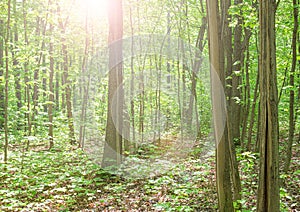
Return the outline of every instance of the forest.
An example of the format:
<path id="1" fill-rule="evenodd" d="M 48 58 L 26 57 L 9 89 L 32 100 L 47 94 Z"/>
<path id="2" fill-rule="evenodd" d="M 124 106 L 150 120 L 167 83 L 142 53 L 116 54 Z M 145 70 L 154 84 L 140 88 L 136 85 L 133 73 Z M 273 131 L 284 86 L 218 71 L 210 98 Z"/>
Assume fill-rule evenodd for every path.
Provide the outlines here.
<path id="1" fill-rule="evenodd" d="M 299 0 L 123 0 L 0 0 L 0 211 L 164 211 L 277 212 L 281 211 L 294 212 L 300 211 L 300 57 Z"/>

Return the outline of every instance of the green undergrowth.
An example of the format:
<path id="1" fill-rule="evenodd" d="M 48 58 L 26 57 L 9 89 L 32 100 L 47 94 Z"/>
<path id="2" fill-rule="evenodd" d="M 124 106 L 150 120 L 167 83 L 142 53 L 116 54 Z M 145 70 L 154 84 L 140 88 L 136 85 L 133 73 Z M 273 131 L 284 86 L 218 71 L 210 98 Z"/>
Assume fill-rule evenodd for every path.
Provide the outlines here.
<path id="1" fill-rule="evenodd" d="M 80 150 L 64 150 L 58 149 L 51 151 L 37 151 L 19 152 L 15 151 L 11 154 L 7 164 L 0 163 L 0 211 L 108 211 L 216 211 L 217 201 L 214 170 L 215 164 L 213 155 L 205 158 L 199 156 L 200 150 L 196 148 L 185 160 L 163 174 L 141 179 L 126 178 L 122 176 L 107 173 L 94 163 Z M 237 153 L 240 164 L 243 198 L 240 203 L 243 207 L 242 211 L 254 211 L 257 185 L 257 167 L 258 155 L 250 152 Z M 299 186 L 299 160 L 296 152 L 293 158 L 292 169 L 290 173 L 281 177 L 286 179 L 284 189 L 281 189 L 282 211 L 286 211 L 299 209 Z"/>

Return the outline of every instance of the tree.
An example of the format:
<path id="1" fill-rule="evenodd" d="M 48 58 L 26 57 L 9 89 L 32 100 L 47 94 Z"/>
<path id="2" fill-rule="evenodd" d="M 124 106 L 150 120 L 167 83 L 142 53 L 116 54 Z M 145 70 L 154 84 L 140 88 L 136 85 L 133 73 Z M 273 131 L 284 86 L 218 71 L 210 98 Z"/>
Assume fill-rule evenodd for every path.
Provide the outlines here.
<path id="1" fill-rule="evenodd" d="M 71 145 L 76 143 L 74 128 L 73 115 L 72 111 L 72 107 L 71 94 L 72 96 L 71 81 L 69 75 L 69 62 L 70 64 L 69 58 L 68 45 L 67 47 L 66 34 L 67 26 L 69 22 L 69 13 L 65 20 L 62 19 L 60 6 L 59 8 L 58 6 L 59 22 L 59 27 L 61 31 L 62 36 L 61 37 L 62 52 L 63 62 L 62 66 L 63 66 L 62 82 L 62 86 L 65 88 L 64 91 L 63 100 L 65 100 L 67 110 L 67 114 L 69 131 L 69 137 Z"/>
<path id="2" fill-rule="evenodd" d="M 4 119 L 1 117 L 4 117 L 4 89 L 3 85 L 4 79 L 3 73 L 4 63 L 4 54 L 3 56 L 4 51 L 4 47 L 3 43 L 4 39 L 4 24 L 3 20 L 0 20 L 0 40 L 1 38 L 0 46 L 0 133 L 2 132 L 4 125 Z"/>
<path id="3" fill-rule="evenodd" d="M 49 124 L 48 129 L 49 145 L 49 149 L 51 149 L 54 145 L 54 141 L 53 136 L 54 138 L 53 129 L 53 114 L 54 96 L 54 87 L 53 83 L 54 73 L 54 45 L 53 40 L 51 40 L 49 46 L 49 53 L 50 59 L 49 57 L 50 63 L 49 72 L 49 96 L 48 111 L 48 116 Z M 54 28 L 52 23 L 51 25 L 50 23 L 50 32 L 52 32 Z"/>
<path id="4" fill-rule="evenodd" d="M 9 83 L 9 37 L 10 33 L 11 15 L 11 1 L 9 0 L 8 1 L 7 6 L 8 4 L 7 25 L 5 41 L 5 91 L 4 110 L 4 131 L 5 135 L 4 154 L 4 161 L 6 164 L 8 157 L 8 113 L 9 89 L 8 91 Z"/>
<path id="5" fill-rule="evenodd" d="M 289 107 L 289 134 L 287 150 L 285 164 L 284 171 L 287 172 L 289 168 L 291 160 L 292 154 L 292 149 L 294 137 L 295 129 L 296 118 L 295 117 L 295 105 L 294 107 L 295 101 L 295 92 L 294 88 L 295 84 L 295 73 L 297 62 L 297 40 L 299 24 L 298 18 L 299 8 L 298 10 L 299 5 L 297 0 L 293 0 L 293 5 L 294 9 L 293 10 L 294 22 L 294 26 L 292 40 L 292 65 L 290 75 L 290 84 L 291 88 L 289 94 L 290 92 Z"/>
<path id="6" fill-rule="evenodd" d="M 17 100 L 17 106 L 19 111 L 21 110 L 22 106 L 22 93 L 21 78 L 20 70 L 18 70 L 20 64 L 16 56 L 17 51 L 12 51 L 13 64 L 14 70 L 15 86 L 15 93 Z M 13 41 L 15 44 L 19 42 L 18 24 L 18 18 L 17 2 L 18 1 L 14 0 L 13 5 L 14 23 L 14 27 L 13 32 L 14 30 L 13 37 Z M 18 128 L 20 128 L 19 126 Z"/>
<path id="7" fill-rule="evenodd" d="M 221 70 L 225 70 L 225 78 L 224 80 L 229 78 L 228 83 L 229 84 L 223 85 L 226 89 L 226 96 L 229 100 L 227 102 L 227 130 L 225 134 L 227 133 L 226 142 L 228 142 L 229 152 L 230 170 L 233 188 L 233 196 L 234 202 L 241 199 L 240 191 L 241 193 L 241 185 L 240 180 L 237 159 L 236 161 L 235 142 L 233 141 L 239 141 L 240 133 L 240 106 L 235 99 L 237 98 L 239 99 L 241 98 L 239 88 L 238 90 L 240 80 L 237 73 L 235 72 L 240 71 L 241 67 L 236 65 L 236 63 L 241 63 L 241 59 L 236 56 L 241 54 L 241 52 L 237 46 L 241 46 L 240 42 L 241 26 L 241 22 L 240 20 L 235 28 L 234 41 L 234 48 L 233 50 L 232 40 L 233 34 L 230 25 L 231 16 L 229 13 L 229 9 L 231 6 L 231 0 L 220 1 L 221 10 L 220 33 L 221 48 L 220 55 Z"/>
<path id="8" fill-rule="evenodd" d="M 81 106 L 80 124 L 79 135 L 79 147 L 84 148 L 85 132 L 86 128 L 85 124 L 87 111 L 88 95 L 89 85 L 89 78 L 91 77 L 87 77 L 86 71 L 88 58 L 88 53 L 90 46 L 88 30 L 88 9 L 86 9 L 85 26 L 86 37 L 85 38 L 85 51 L 84 56 L 82 62 L 81 71 L 83 76 L 82 83 L 87 86 L 84 86 L 83 89 L 83 94 L 80 94 L 83 96 L 83 100 Z"/>
<path id="9" fill-rule="evenodd" d="M 259 119 L 261 130 L 261 132 L 258 138 L 260 151 L 260 167 L 257 206 L 257 211 L 275 212 L 279 211 L 280 206 L 279 191 L 279 166 L 278 162 L 279 154 L 279 139 L 278 116 L 278 97 L 277 86 L 276 63 L 275 25 L 276 0 L 269 0 L 263 1 L 261 0 L 259 4 L 260 42 L 259 78 L 260 92 L 260 115 Z"/>
<path id="10" fill-rule="evenodd" d="M 237 18 L 238 22 L 234 29 L 234 43 L 232 63 L 232 69 L 231 74 L 230 72 L 232 78 L 231 83 L 230 101 L 229 102 L 231 111 L 229 113 L 232 127 L 231 128 L 231 139 L 236 142 L 235 143 L 239 144 L 241 143 L 240 138 L 240 134 L 241 112 L 241 89 L 239 88 L 241 84 L 241 71 L 244 58 L 243 56 L 244 54 L 243 50 L 244 51 L 242 43 L 242 29 L 243 19 L 242 15 L 237 15 L 236 20 Z M 243 1 L 241 0 L 235 0 L 234 3 L 236 5 L 241 5 Z"/>
<path id="11" fill-rule="evenodd" d="M 214 127 L 214 131 L 216 143 L 216 176 L 218 197 L 219 211 L 223 212 L 226 211 L 233 211 L 233 206 L 231 188 L 230 174 L 229 165 L 229 150 L 228 139 L 226 131 L 227 126 L 225 126 L 225 134 L 222 130 L 223 128 L 222 124 L 225 119 L 226 112 L 225 100 L 222 95 L 225 78 L 224 77 L 224 72 L 222 68 L 221 57 L 220 53 L 222 50 L 220 42 L 219 22 L 218 11 L 218 0 L 208 0 L 207 2 L 208 24 L 210 61 L 211 69 L 212 86 L 211 84 L 212 92 L 213 115 Z M 221 81 L 221 85 L 218 81 L 218 77 Z"/>
<path id="12" fill-rule="evenodd" d="M 24 64 L 25 76 L 25 98 L 27 102 L 27 111 L 26 115 L 27 121 L 27 135 L 28 137 L 26 149 L 28 150 L 29 149 L 30 141 L 29 137 L 31 136 L 32 130 L 31 110 L 31 102 L 30 93 L 31 89 L 30 80 L 30 71 L 28 65 L 29 67 L 29 59 L 31 58 L 26 58 L 26 60 Z M 27 15 L 26 0 L 23 0 L 22 2 L 23 22 L 24 34 L 24 38 L 25 46 L 28 47 L 29 43 L 28 32 Z"/>
<path id="13" fill-rule="evenodd" d="M 108 2 L 109 37 L 108 39 L 109 45 L 109 71 L 108 78 L 109 76 L 108 95 L 108 102 L 107 119 L 105 141 L 104 151 L 102 163 L 103 168 L 116 165 L 120 165 L 122 158 L 121 159 L 122 147 L 122 131 L 121 133 L 123 122 L 123 109 L 124 99 L 122 85 L 123 78 L 122 47 L 123 27 L 123 21 L 122 0 L 112 0 Z M 113 116 L 117 117 L 114 123 Z"/>

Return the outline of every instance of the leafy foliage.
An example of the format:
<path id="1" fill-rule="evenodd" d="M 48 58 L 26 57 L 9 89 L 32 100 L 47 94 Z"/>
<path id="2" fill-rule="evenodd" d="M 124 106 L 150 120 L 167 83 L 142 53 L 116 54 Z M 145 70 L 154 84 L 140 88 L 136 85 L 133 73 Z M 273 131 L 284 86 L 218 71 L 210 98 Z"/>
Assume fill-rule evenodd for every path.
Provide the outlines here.
<path id="1" fill-rule="evenodd" d="M 25 210 L 40 210 L 51 211 L 55 210 L 66 211 L 89 209 L 106 210 L 142 210 L 165 211 L 214 211 L 217 206 L 215 187 L 214 160 L 212 155 L 206 158 L 201 157 L 201 149 L 196 148 L 187 159 L 165 174 L 146 179 L 127 179 L 117 175 L 112 175 L 102 170 L 98 165 L 93 163 L 80 149 L 72 150 L 63 147 L 50 151 L 38 149 L 27 152 L 16 151 L 11 154 L 8 164 L 0 163 L 0 177 L 1 181 L 0 192 L 0 209 L 12 211 Z M 242 211 L 255 211 L 255 199 L 257 184 L 257 154 L 248 152 L 238 154 L 243 185 Z M 288 175 L 282 176 L 287 189 L 281 189 L 282 211 L 299 208 L 299 200 L 300 196 L 296 186 L 299 180 L 300 165 L 295 161 L 293 165 L 293 170 Z M 154 152 L 148 152 L 149 156 Z"/>

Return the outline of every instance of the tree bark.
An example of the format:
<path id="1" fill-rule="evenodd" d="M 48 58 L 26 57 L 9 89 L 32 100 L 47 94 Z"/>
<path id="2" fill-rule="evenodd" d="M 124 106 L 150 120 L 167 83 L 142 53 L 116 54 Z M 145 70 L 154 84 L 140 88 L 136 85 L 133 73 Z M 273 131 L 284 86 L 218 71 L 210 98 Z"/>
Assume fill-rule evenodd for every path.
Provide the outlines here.
<path id="1" fill-rule="evenodd" d="M 43 86 L 43 101 L 47 101 L 48 97 L 47 92 L 46 94 L 47 88 L 47 80 L 48 82 L 47 77 L 47 69 L 43 69 L 42 88 Z M 46 56 L 44 53 L 42 60 L 42 66 L 45 67 L 46 67 Z M 44 113 L 47 113 L 48 107 L 45 103 L 43 107 L 44 109 Z"/>
<path id="2" fill-rule="evenodd" d="M 246 29 L 246 33 L 247 41 L 245 42 L 246 50 L 245 69 L 246 85 L 245 86 L 245 98 L 244 96 L 245 102 L 244 111 L 242 121 L 242 131 L 241 135 L 242 149 L 245 149 L 246 143 L 245 141 L 247 130 L 249 116 L 251 104 L 251 100 L 250 81 L 249 69 L 250 63 L 250 58 L 249 45 L 249 41 L 251 34 L 250 32 L 248 36 L 247 35 L 247 31 L 249 31 L 250 30 Z"/>
<path id="3" fill-rule="evenodd" d="M 14 69 L 15 87 L 15 93 L 17 100 L 17 105 L 18 111 L 21 111 L 22 105 L 22 93 L 21 91 L 22 87 L 20 81 L 21 81 L 20 72 L 21 72 L 20 70 L 19 63 L 17 59 L 14 51 L 12 51 L 13 65 Z M 18 17 L 16 4 L 17 4 L 16 0 L 14 0 L 13 7 L 14 21 L 14 28 L 13 39 L 14 43 L 18 43 L 19 39 L 18 30 Z M 19 125 L 18 128 L 20 127 Z"/>
<path id="4" fill-rule="evenodd" d="M 290 82 L 291 90 L 290 88 L 289 113 L 289 134 L 287 150 L 286 156 L 285 163 L 284 171 L 287 172 L 289 169 L 290 164 L 292 155 L 292 149 L 294 137 L 295 127 L 295 105 L 294 107 L 295 99 L 295 93 L 294 89 L 295 85 L 295 73 L 297 61 L 297 40 L 299 24 L 298 21 L 298 2 L 297 0 L 293 0 L 293 5 L 294 25 L 292 41 L 292 56 L 293 54 L 292 61 L 292 65 L 290 75 Z"/>
<path id="5" fill-rule="evenodd" d="M 86 35 L 85 40 L 85 49 L 82 64 L 81 70 L 83 78 L 81 79 L 82 83 L 83 93 L 78 94 L 83 96 L 83 97 L 81 105 L 80 126 L 79 133 L 79 145 L 83 150 L 84 148 L 85 137 L 86 125 L 86 118 L 88 99 L 89 92 L 90 78 L 89 73 L 86 72 L 88 57 L 88 53 L 90 46 L 90 42 L 88 26 L 88 10 L 86 11 L 85 30 Z"/>
<path id="6" fill-rule="evenodd" d="M 242 66 L 244 62 L 244 50 L 242 47 L 242 27 L 243 21 L 242 14 L 238 14 L 236 18 L 238 19 L 238 22 L 234 29 L 234 42 L 232 68 L 232 72 L 231 76 L 232 78 L 230 102 L 230 106 L 231 110 L 230 112 L 232 128 L 231 129 L 232 137 L 231 139 L 237 144 L 241 144 L 240 137 L 241 112 L 241 89 L 239 88 L 241 83 L 241 77 Z M 239 5 L 244 1 L 240 0 L 235 0 L 234 3 L 237 7 Z"/>
<path id="7" fill-rule="evenodd" d="M 4 44 L 5 40 L 3 38 L 5 37 L 4 28 L 4 24 L 3 20 L 0 20 L 0 36 L 1 40 L 0 45 L 0 131 L 1 133 L 4 127 L 4 106 L 5 98 L 4 91 L 4 87 L 2 83 L 3 81 L 4 83 L 3 67 L 4 69 Z"/>
<path id="8" fill-rule="evenodd" d="M 223 128 L 222 124 L 225 119 L 226 115 L 226 111 L 225 100 L 222 95 L 223 91 L 222 85 L 217 83 L 219 78 L 224 87 L 225 76 L 224 78 L 224 73 L 221 68 L 223 64 L 222 64 L 220 52 L 222 51 L 220 44 L 220 37 L 218 18 L 218 0 L 207 0 L 207 6 L 209 31 L 209 46 L 211 71 L 212 87 L 213 120 L 214 122 L 214 131 L 216 143 L 216 170 L 218 199 L 219 209 L 220 212 L 233 211 L 233 206 L 231 189 L 231 185 L 229 169 L 229 149 L 227 133 L 226 134 L 227 128 L 225 125 L 225 135 L 222 130 Z"/>
<path id="9" fill-rule="evenodd" d="M 39 73 L 40 59 L 36 59 L 37 65 L 37 66 L 34 71 L 34 78 L 33 93 L 32 97 L 33 107 L 32 111 L 33 110 L 31 118 L 34 128 L 34 133 L 36 133 L 36 123 L 35 119 L 38 112 L 37 108 L 38 104 L 39 88 L 40 83 L 39 78 Z M 41 35 L 40 31 L 41 19 L 40 17 L 37 17 L 36 24 L 36 43 L 40 43 L 37 41 L 39 41 L 38 39 Z M 42 45 L 41 51 L 43 50 L 43 46 Z"/>
<path id="10" fill-rule="evenodd" d="M 48 113 L 49 125 L 48 129 L 49 145 L 49 149 L 51 149 L 54 145 L 53 123 L 53 114 L 54 96 L 54 87 L 53 83 L 54 71 L 54 44 L 52 40 L 51 39 L 49 46 L 50 65 L 49 70 L 50 71 L 49 76 L 49 94 Z M 50 31 L 52 32 L 54 28 L 52 24 L 50 24 Z"/>
<path id="11" fill-rule="evenodd" d="M 63 107 L 60 107 L 60 92 L 61 94 L 60 90 L 61 92 L 60 87 L 60 83 L 61 79 L 60 74 L 59 72 L 56 72 L 55 77 L 55 109 L 58 110 Z M 59 63 L 56 64 L 58 70 L 59 64 Z"/>
<path id="12" fill-rule="evenodd" d="M 73 118 L 72 105 L 71 97 L 72 93 L 71 86 L 71 81 L 69 78 L 69 63 L 68 52 L 65 35 L 66 33 L 66 27 L 68 23 L 69 17 L 67 17 L 65 21 L 62 20 L 60 12 L 60 8 L 59 7 L 58 12 L 60 17 L 59 20 L 59 24 L 62 35 L 61 39 L 62 49 L 63 64 L 62 85 L 62 86 L 66 88 L 64 89 L 65 93 L 64 93 L 63 97 L 65 97 L 65 103 L 66 105 L 68 122 L 69 134 L 70 143 L 73 145 L 76 143 L 75 135 Z M 64 105 L 62 105 L 62 108 L 64 108 Z"/>
<path id="13" fill-rule="evenodd" d="M 236 72 L 241 70 L 241 62 L 242 58 L 241 53 L 242 52 L 241 37 L 242 20 L 239 18 L 238 24 L 235 29 L 234 40 L 234 50 L 232 44 L 232 36 L 233 36 L 231 28 L 229 25 L 229 21 L 231 20 L 231 16 L 229 14 L 229 9 L 231 5 L 231 0 L 227 0 L 225 1 L 221 1 L 222 12 L 221 13 L 221 43 L 223 50 L 221 53 L 221 62 L 226 71 L 226 79 L 229 78 L 228 83 L 230 85 L 226 90 L 226 95 L 229 99 L 227 105 L 227 133 L 227 140 L 229 149 L 228 154 L 230 165 L 230 170 L 233 188 L 233 200 L 236 201 L 241 199 L 241 185 L 238 166 L 237 160 L 236 158 L 235 143 L 239 144 L 240 138 L 240 114 L 241 110 L 240 103 L 235 98 L 241 98 L 240 92 L 238 88 L 240 83 L 240 78 Z M 235 1 L 235 4 L 241 3 L 239 1 Z M 239 208 L 241 206 L 238 204 Z"/>
<path id="14" fill-rule="evenodd" d="M 258 91 L 259 85 L 259 74 L 257 74 L 256 82 L 254 92 L 254 96 L 251 108 L 250 123 L 248 132 L 247 141 L 247 150 L 250 151 L 251 149 L 252 136 L 254 124 L 255 115 L 255 111 L 258 97 L 259 97 Z"/>
<path id="15" fill-rule="evenodd" d="M 260 165 L 257 206 L 257 211 L 259 212 L 263 211 L 268 212 L 280 212 L 279 179 L 279 140 L 278 136 L 279 132 L 278 121 L 278 94 L 277 87 L 276 64 L 275 25 L 275 19 L 276 1 L 272 0 L 267 0 L 263 1 L 261 0 L 259 5 L 260 41 L 260 52 L 259 71 L 260 77 L 259 81 L 260 87 L 260 113 L 261 133 L 258 138 L 260 150 Z"/>
<path id="16" fill-rule="evenodd" d="M 70 142 L 73 146 L 76 142 L 75 135 L 73 118 L 72 105 L 71 97 L 72 93 L 71 86 L 71 81 L 69 78 L 68 58 L 68 54 L 66 45 L 64 43 L 62 49 L 63 47 L 64 63 L 64 77 L 66 84 L 66 94 L 65 92 L 67 111 L 68 124 L 69 130 L 69 136 Z"/>
<path id="17" fill-rule="evenodd" d="M 110 0 L 108 3 L 109 37 L 109 68 L 108 103 L 107 120 L 106 129 L 105 142 L 103 158 L 102 163 L 103 168 L 120 165 L 122 160 L 121 153 L 122 155 L 122 135 L 123 121 L 123 116 L 124 94 L 122 86 L 123 78 L 122 48 L 123 28 L 123 19 L 122 0 Z M 117 117 L 114 124 L 113 116 Z M 115 102 L 112 101 L 115 99 Z"/>
<path id="18" fill-rule="evenodd" d="M 191 75 L 192 84 L 191 85 L 191 93 L 189 101 L 189 105 L 186 113 L 187 117 L 186 119 L 187 125 L 188 126 L 192 126 L 193 113 L 193 109 L 195 106 L 195 113 L 198 113 L 197 106 L 197 100 L 196 102 L 197 97 L 197 93 L 196 89 L 197 83 L 197 75 L 202 65 L 202 59 L 195 61 L 193 65 L 193 69 Z M 204 17 L 202 19 L 202 23 L 198 33 L 198 39 L 197 37 L 196 47 L 200 50 L 196 52 L 195 58 L 201 58 L 205 44 L 204 36 L 207 28 L 207 19 L 208 18 Z M 197 125 L 197 130 L 201 131 L 200 130 L 200 124 L 198 119 L 198 117 L 196 121 Z M 197 134 L 201 134 L 199 131 Z"/>
<path id="19" fill-rule="evenodd" d="M 131 37 L 131 53 L 132 57 L 130 59 L 131 78 L 130 83 L 130 113 L 131 117 L 128 120 L 128 131 L 129 137 L 126 138 L 124 150 L 128 152 L 134 152 L 135 150 L 134 145 L 135 147 L 136 142 L 135 127 L 135 106 L 134 101 L 135 83 L 135 79 L 134 60 L 134 56 L 133 58 L 134 52 L 134 30 L 134 26 L 132 14 L 132 9 L 130 6 L 130 26 L 132 39 Z M 130 130 L 132 130 L 132 139 L 130 139 Z M 132 127 L 131 129 L 129 128 Z M 130 125 L 131 123 L 131 127 Z"/>
<path id="20" fill-rule="evenodd" d="M 5 135 L 4 152 L 4 163 L 6 163 L 8 159 L 8 146 L 9 142 L 8 137 L 8 103 L 9 97 L 8 99 L 9 93 L 9 38 L 10 32 L 11 12 L 11 0 L 8 0 L 7 6 L 8 5 L 7 25 L 5 43 L 5 92 L 4 111 L 4 131 Z"/>
<path id="21" fill-rule="evenodd" d="M 27 58 L 27 60 L 24 64 L 25 74 L 25 101 L 27 104 L 27 111 L 26 115 L 27 121 L 27 136 L 30 137 L 32 132 L 31 112 L 31 102 L 30 93 L 31 87 L 29 83 L 30 78 L 30 74 L 28 69 L 28 65 L 29 61 Z M 26 5 L 26 0 L 23 0 L 22 4 L 23 14 L 23 21 L 24 33 L 24 37 L 25 45 L 29 45 L 29 41 L 27 31 L 27 11 L 25 7 Z M 30 141 L 28 137 L 27 142 L 26 150 L 28 150 L 29 149 Z"/>

